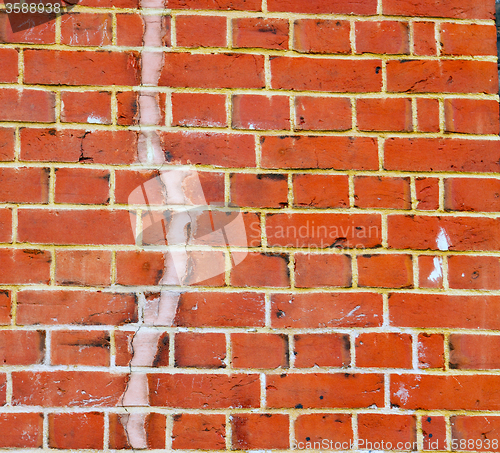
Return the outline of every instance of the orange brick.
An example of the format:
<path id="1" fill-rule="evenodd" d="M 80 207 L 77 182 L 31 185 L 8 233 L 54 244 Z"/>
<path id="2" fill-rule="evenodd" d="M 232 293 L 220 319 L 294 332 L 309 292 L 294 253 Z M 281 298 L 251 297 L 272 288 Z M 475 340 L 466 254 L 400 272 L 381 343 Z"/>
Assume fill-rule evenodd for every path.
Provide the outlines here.
<path id="1" fill-rule="evenodd" d="M 205 127 L 223 127 L 227 126 L 226 102 L 226 96 L 218 94 L 198 93 L 172 93 L 171 101 L 172 103 L 172 123 L 174 126 Z"/>
<path id="2" fill-rule="evenodd" d="M 351 49 L 350 38 L 350 24 L 348 21 L 338 20 L 298 19 L 294 21 L 294 42 L 293 46 L 295 51 L 307 53 L 350 53 Z"/>
<path id="3" fill-rule="evenodd" d="M 227 365 L 225 364 L 226 352 L 226 342 L 225 335 L 221 333 L 177 333 L 175 336 L 175 366 L 180 367 L 213 368 L 223 368 Z"/>
<path id="4" fill-rule="evenodd" d="M 404 209 L 410 209 L 411 205 L 410 183 L 409 178 L 395 177 L 383 177 L 361 176 L 354 177 L 355 193 L 355 206 L 362 208 L 381 208 Z"/>
<path id="5" fill-rule="evenodd" d="M 232 442 L 234 447 L 239 450 L 271 448 L 272 449 L 289 449 L 289 416 L 282 414 L 239 414 L 232 416 L 231 425 L 232 423 Z"/>
<path id="6" fill-rule="evenodd" d="M 265 130 L 281 130 L 290 128 L 290 110 L 288 97 L 282 96 L 241 95 L 234 95 L 232 98 L 232 126 L 236 129 Z"/>
<path id="7" fill-rule="evenodd" d="M 420 99 L 417 99 L 417 121 L 418 125 L 417 128 L 419 132 L 439 132 L 440 130 L 439 105 L 439 101 L 436 99 L 431 99 L 424 98 Z"/>
<path id="8" fill-rule="evenodd" d="M 326 254 L 315 254 L 295 253 L 295 286 L 301 288 L 308 287 L 310 288 L 336 286 L 341 287 L 350 287 L 352 283 L 351 260 L 348 255 Z"/>
<path id="9" fill-rule="evenodd" d="M 347 98 L 314 97 L 304 96 L 297 96 L 295 99 L 295 128 L 298 130 L 348 130 L 352 128 L 352 116 L 351 101 Z"/>
<path id="10" fill-rule="evenodd" d="M 417 55 L 436 55 L 437 51 L 435 31 L 435 22 L 430 22 L 416 21 L 413 23 L 414 43 L 414 53 Z"/>
<path id="11" fill-rule="evenodd" d="M 66 285 L 89 286 L 105 286 L 111 284 L 111 266 L 112 252 L 99 250 L 56 250 L 56 280 L 57 284 Z"/>
<path id="12" fill-rule="evenodd" d="M 413 129 L 412 122 L 412 108 L 410 99 L 390 99 L 359 99 L 356 101 L 357 111 L 357 122 L 359 130 L 368 131 L 410 131 Z"/>
<path id="13" fill-rule="evenodd" d="M 234 368 L 252 368 L 261 369 L 288 368 L 289 361 L 288 348 L 288 339 L 286 335 L 265 334 L 261 333 L 259 334 L 233 333 L 231 337 L 232 363 Z"/>
<path id="14" fill-rule="evenodd" d="M 233 20 L 232 26 L 233 30 L 233 47 L 251 47 L 271 49 L 288 49 L 288 21 L 284 19 L 248 18 L 241 18 Z"/>
<path id="15" fill-rule="evenodd" d="M 412 359 L 411 336 L 407 334 L 387 333 L 362 333 L 356 339 L 356 365 L 360 367 L 412 368 Z"/>
<path id="16" fill-rule="evenodd" d="M 419 368 L 435 368 L 444 369 L 444 334 L 431 334 L 423 333 L 418 335 L 418 340 L 417 347 Z"/>
<path id="17" fill-rule="evenodd" d="M 172 448 L 177 449 L 185 449 L 189 450 L 200 449 L 221 450 L 225 449 L 225 438 L 226 432 L 225 415 L 221 414 L 176 414 L 173 418 Z"/>
<path id="18" fill-rule="evenodd" d="M 177 46 L 184 47 L 226 47 L 226 25 L 227 21 L 225 17 L 221 16 L 193 16 L 181 15 L 176 18 L 176 32 Z"/>
<path id="19" fill-rule="evenodd" d="M 355 21 L 356 45 L 356 53 L 363 53 L 409 54 L 409 30 L 407 22 L 389 21 Z"/>
<path id="20" fill-rule="evenodd" d="M 349 336 L 344 334 L 333 334 L 307 334 L 295 335 L 294 340 L 294 345 L 295 367 L 299 368 L 322 367 L 348 367 L 351 361 L 350 356 L 350 345 Z"/>
<path id="21" fill-rule="evenodd" d="M 55 170 L 56 177 L 55 190 L 55 203 L 86 204 L 108 204 L 110 199 L 109 188 L 109 184 L 110 174 L 108 170 L 94 169 L 64 168 L 59 168 Z"/>

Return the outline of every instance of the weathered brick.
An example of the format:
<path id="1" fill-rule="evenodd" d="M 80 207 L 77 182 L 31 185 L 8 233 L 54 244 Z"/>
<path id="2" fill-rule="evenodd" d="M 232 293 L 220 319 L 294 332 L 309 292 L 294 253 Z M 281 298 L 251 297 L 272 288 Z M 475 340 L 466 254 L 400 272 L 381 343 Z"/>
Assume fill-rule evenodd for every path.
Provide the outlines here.
<path id="1" fill-rule="evenodd" d="M 372 60 L 365 59 L 361 60 L 321 59 L 311 59 L 304 57 L 297 57 L 293 58 L 280 56 L 271 58 L 271 85 L 273 89 L 343 92 L 365 92 L 380 91 L 382 82 L 381 61 L 376 59 Z"/>
<path id="2" fill-rule="evenodd" d="M 0 121 L 42 122 L 55 122 L 55 93 L 48 91 L 29 89 L 20 90 L 8 88 L 3 88 L 0 92 Z"/>
<path id="3" fill-rule="evenodd" d="M 176 38 L 177 46 L 184 47 L 226 47 L 226 26 L 227 21 L 225 17 L 221 16 L 194 16 L 181 15 L 176 18 Z"/>
<path id="4" fill-rule="evenodd" d="M 286 335 L 267 334 L 261 333 L 256 334 L 248 333 L 231 333 L 232 367 L 237 368 L 270 369 L 281 368 L 288 368 L 289 364 L 288 345 L 288 339 Z"/>
<path id="5" fill-rule="evenodd" d="M 309 328 L 342 327 L 373 327 L 382 325 L 382 297 L 378 294 L 364 292 L 359 294 L 349 293 L 323 293 L 275 294 L 271 296 L 271 325 L 276 328 Z M 358 312 L 363 314 L 362 318 L 358 316 Z M 315 307 L 311 313 L 311 306 Z"/>
<path id="6" fill-rule="evenodd" d="M 352 111 L 350 98 L 300 96 L 295 97 L 295 130 L 347 130 L 352 129 Z"/>
<path id="7" fill-rule="evenodd" d="M 309 288 L 334 286 L 343 287 L 350 287 L 352 283 L 351 260 L 348 255 L 328 254 L 315 254 L 295 253 L 295 287 L 311 287 Z"/>
<path id="8" fill-rule="evenodd" d="M 351 52 L 350 34 L 350 24 L 348 21 L 340 20 L 302 19 L 301 19 L 294 20 L 294 40 L 293 47 L 295 51 L 306 53 L 342 53 L 346 54 Z"/>
<path id="9" fill-rule="evenodd" d="M 391 21 L 355 21 L 355 29 L 356 53 L 408 54 L 409 54 L 409 28 L 407 22 Z"/>

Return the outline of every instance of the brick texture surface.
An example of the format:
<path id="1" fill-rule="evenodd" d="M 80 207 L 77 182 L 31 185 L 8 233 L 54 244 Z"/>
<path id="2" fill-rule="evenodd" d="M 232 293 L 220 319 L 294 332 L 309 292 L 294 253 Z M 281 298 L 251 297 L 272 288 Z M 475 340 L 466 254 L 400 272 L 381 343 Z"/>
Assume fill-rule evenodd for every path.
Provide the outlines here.
<path id="1" fill-rule="evenodd" d="M 7 451 L 411 451 L 500 451 L 500 132 L 494 0 L 81 0 L 59 14 L 7 13 L 3 4 L 0 18 L 0 449 Z"/>

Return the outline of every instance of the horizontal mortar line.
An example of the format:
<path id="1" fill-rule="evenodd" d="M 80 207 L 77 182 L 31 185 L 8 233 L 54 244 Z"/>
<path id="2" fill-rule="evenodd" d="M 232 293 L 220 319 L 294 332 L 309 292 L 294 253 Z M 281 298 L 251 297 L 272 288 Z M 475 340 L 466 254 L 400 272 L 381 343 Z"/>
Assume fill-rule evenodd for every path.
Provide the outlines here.
<path id="1" fill-rule="evenodd" d="M 241 129 L 206 127 L 168 126 L 153 125 L 149 126 L 123 126 L 88 123 L 39 123 L 20 121 L 0 121 L 0 127 L 16 127 L 32 129 L 55 129 L 61 131 L 67 130 L 98 131 L 130 131 L 138 133 L 144 131 L 173 132 L 182 132 L 187 134 L 204 133 L 231 135 L 246 135 L 266 137 L 271 136 L 285 136 L 296 137 L 300 136 L 319 137 L 361 137 L 390 139 L 395 138 L 408 138 L 415 139 L 419 138 L 476 140 L 493 141 L 500 141 L 499 135 L 490 134 L 443 133 L 385 131 L 360 131 L 351 129 L 344 131 L 336 131 L 326 130 L 322 131 L 281 129 L 277 130 L 265 129 Z"/>
<path id="2" fill-rule="evenodd" d="M 0 83 L 0 88 L 31 89 L 47 90 L 56 92 L 69 91 L 83 92 L 84 91 L 151 91 L 163 93 L 179 92 L 180 93 L 192 93 L 235 94 L 257 94 L 266 95 L 270 94 L 295 95 L 310 95 L 314 97 L 348 97 L 352 98 L 361 97 L 366 97 L 383 98 L 386 94 L 390 97 L 406 98 L 410 97 L 427 98 L 450 98 L 493 99 L 498 100 L 499 96 L 495 93 L 433 92 L 390 92 L 374 91 L 352 92 L 344 91 L 338 92 L 315 90 L 291 90 L 276 88 L 255 88 L 237 87 L 233 88 L 217 87 L 193 87 L 171 86 L 125 85 L 117 85 L 51 84 L 35 83 L 31 84 L 9 83 Z M 142 127 L 141 125 L 131 126 L 124 126 L 116 125 L 116 127 Z M 94 126 L 99 126 L 99 124 L 93 123 L 76 123 L 79 124 L 90 124 Z M 60 127 L 66 123 L 59 123 Z"/>
<path id="3" fill-rule="evenodd" d="M 125 366 L 114 366 L 110 367 L 98 366 L 80 366 L 70 365 L 52 366 L 48 365 L 30 366 L 0 366 L 0 371 L 13 373 L 24 372 L 38 373 L 47 372 L 83 372 L 108 373 L 114 375 L 126 375 L 132 374 L 139 375 L 206 375 L 210 376 L 249 375 L 257 376 L 263 373 L 267 376 L 294 375 L 313 375 L 317 374 L 340 375 L 372 375 L 388 373 L 392 376 L 445 376 L 449 377 L 468 376 L 500 376 L 500 370 L 441 370 L 389 368 L 326 368 L 322 369 L 310 368 L 245 369 L 199 368 L 149 367 Z"/>
<path id="4" fill-rule="evenodd" d="M 421 55 L 402 54 L 360 53 L 311 53 L 301 52 L 291 49 L 276 50 L 257 47 L 179 47 L 157 46 L 119 46 L 115 45 L 95 46 L 81 46 L 62 44 L 9 43 L 8 43 L 1 46 L 5 48 L 10 48 L 26 50 L 41 50 L 64 51 L 119 52 L 151 52 L 174 53 L 183 53 L 193 55 L 210 55 L 225 54 L 261 56 L 265 55 L 274 56 L 282 56 L 292 58 L 300 58 L 334 60 L 351 60 L 355 61 L 372 60 L 397 61 L 401 60 L 422 61 L 484 61 L 497 62 L 497 55 Z"/>
<path id="5" fill-rule="evenodd" d="M 478 257 L 483 256 L 500 258 L 500 251 L 475 251 L 471 250 L 457 251 L 452 250 L 446 251 L 424 249 L 426 250 L 402 249 L 364 248 L 355 249 L 351 248 L 347 249 L 331 248 L 298 247 L 258 246 L 254 247 L 220 246 L 190 246 L 173 248 L 173 246 L 130 246 L 90 245 L 80 244 L 70 245 L 37 244 L 19 243 L 1 243 L 0 248 L 4 250 L 24 250 L 61 251 L 89 251 L 130 252 L 134 251 L 155 252 L 166 253 L 173 250 L 182 251 L 203 251 L 263 253 L 278 254 L 301 254 L 324 255 L 349 255 L 353 257 L 368 254 L 372 255 L 379 254 L 401 254 L 412 255 L 416 257 L 425 256 L 435 256 L 446 257 L 457 255 Z M 24 284 L 0 284 L 0 287 L 18 287 Z M 441 293 L 444 289 L 434 288 L 419 288 Z M 100 288 L 104 286 L 83 286 L 83 288 Z M 322 288 L 337 288 L 336 286 Z M 123 286 L 115 284 L 116 287 Z"/>
<path id="6" fill-rule="evenodd" d="M 133 215 L 136 211 L 159 212 L 167 211 L 172 212 L 201 211 L 226 212 L 261 213 L 270 215 L 287 214 L 323 214 L 342 214 L 346 217 L 350 215 L 359 217 L 363 214 L 372 215 L 417 215 L 421 217 L 444 217 L 479 218 L 499 219 L 498 212 L 445 211 L 422 211 L 409 209 L 365 208 L 331 208 L 323 209 L 295 207 L 289 208 L 256 208 L 241 206 L 229 206 L 203 205 L 198 206 L 174 205 L 106 205 L 42 204 L 0 203 L 0 208 L 8 208 L 17 207 L 19 211 L 31 210 L 46 211 L 56 210 L 61 211 L 90 211 L 129 212 Z M 315 239 L 308 235 L 299 239 Z M 317 223 L 317 227 L 322 226 L 328 227 Z M 291 227 L 283 224 L 283 228 Z M 321 239 L 322 235 L 316 238 Z"/>
<path id="7" fill-rule="evenodd" d="M 90 287 L 74 286 L 50 286 L 38 284 L 19 284 L 15 285 L 1 284 L 1 288 L 8 289 L 12 288 L 21 291 L 43 291 L 52 292 L 56 291 L 97 293 L 108 294 L 121 294 L 126 295 L 131 293 L 168 291 L 198 293 L 234 294 L 239 293 L 253 293 L 257 295 L 267 294 L 274 295 L 282 294 L 293 296 L 301 294 L 330 294 L 334 295 L 347 294 L 361 294 L 365 293 L 376 294 L 408 294 L 432 296 L 470 296 L 495 297 L 500 295 L 500 290 L 449 289 L 413 288 L 348 287 L 324 287 L 302 288 L 278 287 L 264 287 L 190 286 L 168 285 L 121 285 Z"/>
<path id="8" fill-rule="evenodd" d="M 196 94 L 201 93 L 234 95 L 243 94 L 249 94 L 266 95 L 267 92 L 277 96 L 298 96 L 307 95 L 311 97 L 348 98 L 353 100 L 360 99 L 382 99 L 391 98 L 398 99 L 402 98 L 407 99 L 413 98 L 422 99 L 466 99 L 489 100 L 499 100 L 498 94 L 476 93 L 444 93 L 438 92 L 434 93 L 402 92 L 339 92 L 273 89 L 237 88 L 170 87 L 166 86 L 154 86 L 138 85 L 136 86 L 124 86 L 122 91 L 162 93 L 189 93 Z M 0 87 L 5 88 L 11 88 L 20 90 L 25 89 L 37 90 L 46 92 L 48 90 L 52 92 L 76 92 L 99 91 L 107 90 L 111 92 L 116 89 L 120 91 L 119 87 L 112 85 L 108 86 L 80 85 L 51 85 L 35 84 L 1 83 Z M 97 123 L 60 123 L 63 124 L 90 124 L 94 125 Z M 143 127 L 140 124 L 133 127 Z M 132 127 L 125 125 L 127 128 Z"/>
<path id="9" fill-rule="evenodd" d="M 202 414 L 206 415 L 227 414 L 231 415 L 236 414 L 269 413 L 291 415 L 328 414 L 351 414 L 355 415 L 370 414 L 432 416 L 500 416 L 500 411 L 489 411 L 481 410 L 475 411 L 460 409 L 455 410 L 435 409 L 420 409 L 390 408 L 381 407 L 373 408 L 348 408 L 342 407 L 306 408 L 302 409 L 292 408 L 272 408 L 268 407 L 260 408 L 212 408 L 208 409 L 200 408 L 169 407 L 155 406 L 125 406 L 89 407 L 75 406 L 71 407 L 59 406 L 21 406 L 3 406 L 0 413 L 30 413 L 41 412 L 45 414 L 56 413 L 79 413 L 98 412 L 106 414 L 147 413 L 152 412 L 167 415 L 172 415 L 180 413 L 191 414 Z M 166 450 L 157 450 L 163 452 Z"/>
<path id="10" fill-rule="evenodd" d="M 358 336 L 367 333 L 395 333 L 404 335 L 419 334 L 440 334 L 444 332 L 453 335 L 500 336 L 500 330 L 445 328 L 400 327 L 394 326 L 364 327 L 318 327 L 312 328 L 272 327 L 248 327 L 208 326 L 194 327 L 172 326 L 152 325 L 140 323 L 118 325 L 94 325 L 66 324 L 62 323 L 54 325 L 42 325 L 38 324 L 28 325 L 0 325 L 0 331 L 45 331 L 49 332 L 68 331 L 80 332 L 85 331 L 112 332 L 135 332 L 139 329 L 143 330 L 163 332 L 172 335 L 180 333 L 210 333 L 229 334 L 240 333 L 257 334 L 266 333 L 292 335 L 337 334 Z M 333 367 L 344 369 L 348 367 Z"/>

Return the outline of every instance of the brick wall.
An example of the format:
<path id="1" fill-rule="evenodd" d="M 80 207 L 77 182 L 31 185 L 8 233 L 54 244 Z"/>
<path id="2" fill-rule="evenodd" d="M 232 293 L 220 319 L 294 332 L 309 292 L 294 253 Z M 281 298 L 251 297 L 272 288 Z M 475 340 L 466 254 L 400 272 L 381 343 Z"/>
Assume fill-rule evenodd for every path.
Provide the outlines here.
<path id="1" fill-rule="evenodd" d="M 32 27 L 16 27 L 20 16 L 0 14 L 0 448 L 209 450 L 338 449 L 399 450 L 500 450 L 500 181 L 499 115 L 494 0 L 164 0 L 85 0 L 58 18 L 31 16 Z"/>

